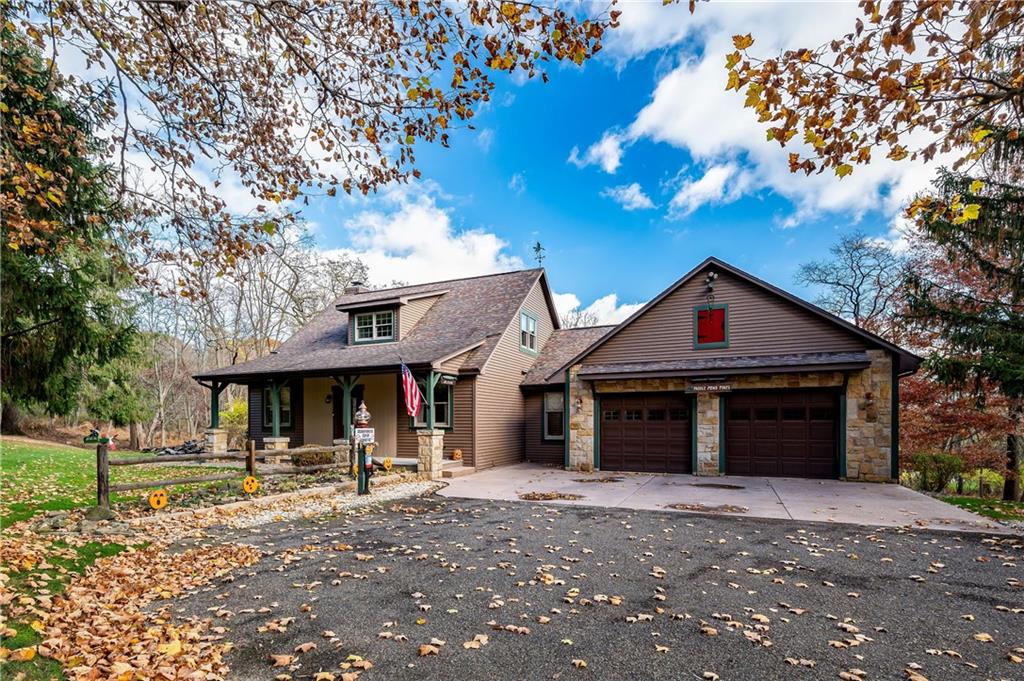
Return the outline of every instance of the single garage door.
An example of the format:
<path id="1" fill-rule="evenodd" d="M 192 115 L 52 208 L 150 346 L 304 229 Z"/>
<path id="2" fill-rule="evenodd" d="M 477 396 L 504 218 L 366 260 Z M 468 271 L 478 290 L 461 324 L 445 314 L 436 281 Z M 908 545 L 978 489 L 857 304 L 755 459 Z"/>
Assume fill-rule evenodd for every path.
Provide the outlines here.
<path id="1" fill-rule="evenodd" d="M 600 396 L 600 469 L 607 470 L 670 473 L 691 473 L 691 447 L 690 398 L 684 394 L 661 393 L 657 394 L 613 394 Z"/>
<path id="2" fill-rule="evenodd" d="M 726 474 L 817 478 L 836 478 L 838 470 L 837 431 L 837 394 L 831 391 L 781 391 L 734 393 L 726 396 Z"/>

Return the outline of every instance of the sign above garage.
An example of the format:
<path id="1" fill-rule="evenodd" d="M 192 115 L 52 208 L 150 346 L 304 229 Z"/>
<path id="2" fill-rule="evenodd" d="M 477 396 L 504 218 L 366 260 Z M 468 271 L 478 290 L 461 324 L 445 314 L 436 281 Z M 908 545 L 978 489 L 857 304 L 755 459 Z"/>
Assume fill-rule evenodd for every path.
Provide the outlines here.
<path id="1" fill-rule="evenodd" d="M 731 384 L 718 382 L 709 382 L 705 383 L 692 383 L 687 386 L 686 391 L 688 393 L 718 393 L 731 392 L 732 388 Z"/>

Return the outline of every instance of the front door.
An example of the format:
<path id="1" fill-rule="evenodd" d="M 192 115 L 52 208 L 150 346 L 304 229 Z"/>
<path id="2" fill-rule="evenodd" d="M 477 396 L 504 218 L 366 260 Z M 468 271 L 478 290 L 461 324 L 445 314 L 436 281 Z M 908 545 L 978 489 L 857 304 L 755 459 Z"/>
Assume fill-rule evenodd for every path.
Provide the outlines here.
<path id="1" fill-rule="evenodd" d="M 691 455 L 690 397 L 679 393 L 649 393 L 645 394 L 609 394 L 600 396 L 600 469 L 610 470 L 664 473 L 692 473 Z"/>

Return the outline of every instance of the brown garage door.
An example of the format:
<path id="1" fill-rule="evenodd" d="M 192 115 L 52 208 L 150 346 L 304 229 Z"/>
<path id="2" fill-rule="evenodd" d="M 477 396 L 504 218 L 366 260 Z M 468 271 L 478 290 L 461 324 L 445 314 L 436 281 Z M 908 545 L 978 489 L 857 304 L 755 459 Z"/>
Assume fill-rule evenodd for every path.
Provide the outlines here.
<path id="1" fill-rule="evenodd" d="M 733 393 L 726 398 L 726 473 L 733 475 L 753 475 L 816 478 L 837 478 L 837 395 L 832 391 L 772 391 L 756 393 Z"/>
<path id="2" fill-rule="evenodd" d="M 691 473 L 691 447 L 690 398 L 685 395 L 673 393 L 656 394 L 629 394 L 601 395 L 600 400 L 600 469 L 605 470 L 676 473 Z"/>

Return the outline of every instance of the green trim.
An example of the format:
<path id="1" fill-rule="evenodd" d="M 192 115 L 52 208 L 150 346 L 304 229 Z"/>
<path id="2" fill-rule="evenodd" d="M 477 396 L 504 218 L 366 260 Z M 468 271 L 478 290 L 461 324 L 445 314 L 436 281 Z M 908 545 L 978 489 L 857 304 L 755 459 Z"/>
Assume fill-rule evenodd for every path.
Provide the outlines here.
<path id="1" fill-rule="evenodd" d="M 416 381 L 424 390 L 426 394 L 426 399 L 424 403 L 424 425 L 417 425 L 414 417 L 408 417 L 410 431 L 415 431 L 423 429 L 432 429 L 450 432 L 454 430 L 454 385 L 446 385 L 448 397 L 448 424 L 444 426 L 437 426 L 429 415 L 433 414 L 435 409 L 433 392 L 440 381 L 441 376 L 440 372 L 430 371 L 427 376 L 426 383 Z"/>
<path id="2" fill-rule="evenodd" d="M 358 381 L 359 376 L 346 376 L 341 380 L 335 379 L 340 385 L 342 389 L 342 403 L 341 408 L 343 411 L 342 417 L 343 427 L 343 431 L 342 435 L 344 439 L 349 439 L 352 435 L 352 392 Z"/>
<path id="3" fill-rule="evenodd" d="M 600 396 L 592 384 L 591 388 L 592 392 L 592 397 L 594 404 L 593 422 L 594 442 L 594 453 L 593 458 L 595 470 L 600 470 L 600 426 L 601 422 L 600 418 L 601 412 L 601 407 Z"/>
<path id="4" fill-rule="evenodd" d="M 546 429 L 547 425 L 546 416 L 546 396 L 549 394 L 557 394 L 558 391 L 546 391 L 541 393 L 541 429 L 540 427 L 542 443 L 559 442 L 566 438 L 567 424 L 567 415 L 566 403 L 563 396 L 563 437 L 550 437 L 546 435 Z"/>
<path id="5" fill-rule="evenodd" d="M 718 394 L 719 402 L 719 422 L 718 426 L 719 432 L 718 470 L 720 474 L 725 474 L 726 468 L 726 434 L 725 430 L 726 416 L 726 405 L 727 395 L 723 393 Z"/>
<path id="6" fill-rule="evenodd" d="M 280 407 L 280 396 L 281 384 L 272 381 L 269 386 L 271 402 L 271 419 L 272 437 L 280 437 L 281 420 Z"/>
<path id="7" fill-rule="evenodd" d="M 891 479 L 898 481 L 900 476 L 900 465 L 899 461 L 900 447 L 899 397 L 899 356 L 891 353 L 892 374 L 891 397 L 892 402 L 891 429 Z"/>
<path id="8" fill-rule="evenodd" d="M 847 460 L 846 433 L 847 411 L 847 400 L 848 374 L 844 374 L 842 387 L 839 396 L 839 415 L 837 427 L 838 429 L 839 479 L 847 479 Z"/>
<path id="9" fill-rule="evenodd" d="M 702 349 L 725 348 L 729 348 L 729 308 L 728 304 L 716 304 L 708 306 L 707 304 L 694 306 L 693 311 L 693 349 Z M 701 310 L 712 310 L 715 309 L 723 309 L 725 313 L 724 326 L 725 338 L 723 342 L 703 343 L 698 343 L 698 312 Z"/>
<path id="10" fill-rule="evenodd" d="M 563 468 L 568 469 L 570 460 L 569 451 L 571 432 L 569 425 L 569 419 L 567 419 L 566 426 L 566 436 L 563 445 Z M 570 410 L 570 374 L 567 367 L 564 372 L 565 376 L 564 384 L 565 406 L 567 415 L 571 419 Z"/>
<path id="11" fill-rule="evenodd" d="M 698 418 L 697 395 L 690 396 L 691 406 L 691 474 L 697 474 L 698 468 L 698 426 L 697 422 Z"/>
<path id="12" fill-rule="evenodd" d="M 521 352 L 532 357 L 538 356 L 539 352 L 539 348 L 531 349 L 522 344 L 523 323 L 522 321 L 524 317 L 531 319 L 534 323 L 535 328 L 534 331 L 535 343 L 539 346 L 539 322 L 537 317 L 531 312 L 524 309 L 520 309 L 520 316 L 519 339 L 520 343 L 519 347 Z"/>

